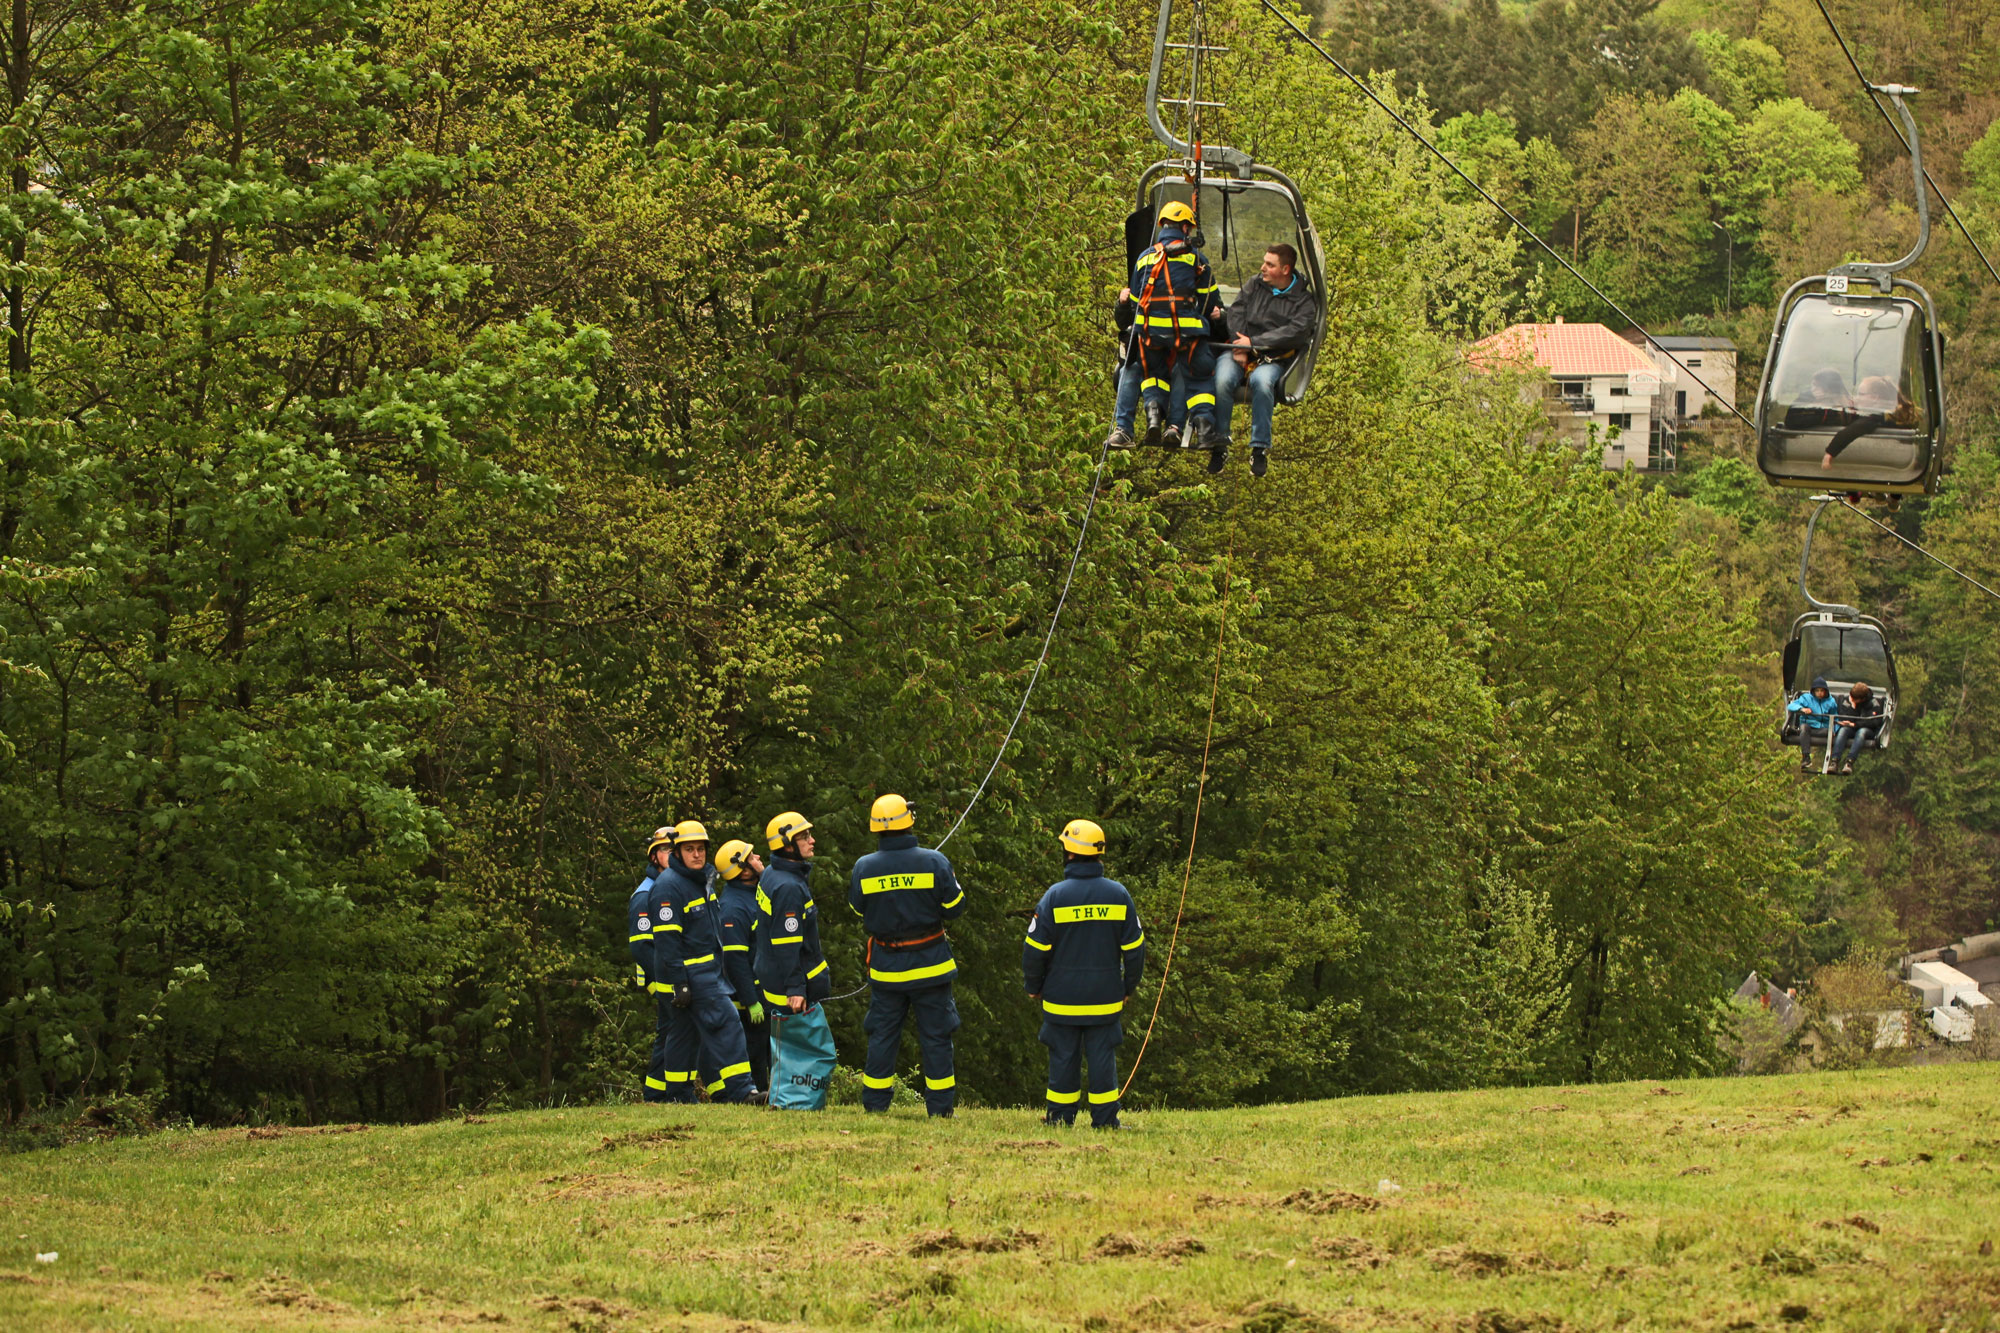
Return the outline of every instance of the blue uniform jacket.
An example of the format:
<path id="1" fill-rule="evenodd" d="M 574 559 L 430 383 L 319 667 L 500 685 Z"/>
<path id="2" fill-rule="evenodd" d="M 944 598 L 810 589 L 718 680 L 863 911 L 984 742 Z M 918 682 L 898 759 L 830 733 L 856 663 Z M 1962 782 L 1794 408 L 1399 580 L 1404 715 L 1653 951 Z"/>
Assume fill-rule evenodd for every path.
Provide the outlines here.
<path id="1" fill-rule="evenodd" d="M 655 994 L 669 992 L 676 986 L 687 983 L 689 969 L 711 970 L 721 979 L 720 911 L 701 872 L 689 872 L 675 856 L 654 880 L 649 902 L 653 922 Z"/>
<path id="2" fill-rule="evenodd" d="M 812 863 L 775 854 L 762 875 L 757 893 L 758 915 L 752 968 L 765 1003 L 786 1006 L 789 996 L 801 996 L 811 1005 L 831 995 L 831 978 L 821 945 L 816 907 L 808 883 Z"/>
<path id="3" fill-rule="evenodd" d="M 1041 995 L 1044 1014 L 1052 1022 L 1087 1025 L 1112 1021 L 1122 1012 L 1126 998 L 1138 987 L 1144 964 L 1144 936 L 1136 904 L 1125 886 L 1104 876 L 1100 858 L 1086 858 L 1068 862 L 1063 879 L 1042 895 L 1022 946 L 1024 977 L 1028 993 Z"/>
<path id="4" fill-rule="evenodd" d="M 1208 314 L 1219 305 L 1218 286 L 1205 257 L 1196 249 L 1181 225 L 1164 223 L 1159 230 L 1155 243 L 1137 258 L 1129 286 L 1135 297 L 1132 308 L 1139 331 L 1149 338 L 1171 341 L 1185 341 L 1206 338 L 1209 332 Z M 1120 302 L 1121 321 L 1127 307 Z"/>
<path id="5" fill-rule="evenodd" d="M 629 898 L 627 915 L 628 947 L 637 968 L 637 980 L 642 987 L 651 988 L 654 951 L 649 903 L 653 877 L 649 876 L 642 880 Z"/>
<path id="6" fill-rule="evenodd" d="M 943 924 L 965 912 L 965 895 L 946 856 L 920 845 L 913 833 L 881 834 L 876 851 L 859 858 L 850 876 L 848 904 L 862 917 L 869 936 L 869 980 L 873 985 L 892 990 L 912 990 L 946 984 L 958 969 Z"/>
<path id="7" fill-rule="evenodd" d="M 757 998 L 753 977 L 752 960 L 758 912 L 756 897 L 757 880 L 747 869 L 735 879 L 720 882 L 719 904 L 723 970 L 734 994 L 736 1007 L 741 1011 Z"/>

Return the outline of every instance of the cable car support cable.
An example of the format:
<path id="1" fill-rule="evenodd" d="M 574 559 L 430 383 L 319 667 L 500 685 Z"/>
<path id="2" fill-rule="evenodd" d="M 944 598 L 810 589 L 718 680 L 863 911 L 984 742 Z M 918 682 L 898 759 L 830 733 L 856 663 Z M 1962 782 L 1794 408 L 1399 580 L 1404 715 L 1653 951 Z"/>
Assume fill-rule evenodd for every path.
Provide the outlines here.
<path id="1" fill-rule="evenodd" d="M 1910 144 L 1893 118 L 1876 95 L 1876 85 L 1864 74 L 1823 0 L 1813 0 L 1850 66 L 1878 113 L 1891 128 L 1905 152 L 1910 152 Z M 1996 283 L 2000 283 L 2000 273 L 1971 234 L 1944 192 L 1925 169 L 1923 173 L 1924 181 L 1935 194 L 1963 237 Z"/>
<path id="2" fill-rule="evenodd" d="M 1717 402 L 1754 431 L 1756 422 L 1709 386 L 1641 324 L 1458 165 L 1309 34 L 1293 18 L 1271 0 L 1259 0 L 1263 8 L 1277 18 L 1340 73 L 1405 132 L 1455 174 L 1504 217 L 1645 338 L 1647 342 L 1704 389 Z"/>
<path id="3" fill-rule="evenodd" d="M 1842 497 L 1840 501 L 1845 507 L 1931 561 L 1996 601 L 2000 601 L 2000 593 L 1932 553 L 1917 543 L 1904 536 L 1893 527 L 1881 522 L 1854 503 L 1850 498 Z"/>

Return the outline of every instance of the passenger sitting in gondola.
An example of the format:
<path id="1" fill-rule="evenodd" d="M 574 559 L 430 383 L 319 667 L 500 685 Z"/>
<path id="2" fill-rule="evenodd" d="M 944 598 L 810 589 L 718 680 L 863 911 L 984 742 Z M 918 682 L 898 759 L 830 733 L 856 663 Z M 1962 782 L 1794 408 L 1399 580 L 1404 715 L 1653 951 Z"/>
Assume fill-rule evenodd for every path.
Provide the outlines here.
<path id="1" fill-rule="evenodd" d="M 1219 359 L 1216 376 L 1218 442 L 1211 449 L 1209 471 L 1223 470 L 1236 388 L 1248 377 L 1251 414 L 1251 471 L 1254 476 L 1265 476 L 1272 437 L 1272 420 L 1280 384 L 1293 359 L 1309 344 L 1318 325 L 1317 297 L 1296 271 L 1297 252 L 1290 244 L 1277 243 L 1264 253 L 1259 275 L 1245 283 L 1227 315 L 1236 350 Z"/>
<path id="2" fill-rule="evenodd" d="M 1886 425 L 1906 427 L 1915 423 L 1915 404 L 1887 377 L 1877 375 L 1863 379 L 1856 390 L 1854 409 L 1860 415 L 1838 430 L 1828 443 L 1821 464 L 1823 470 L 1830 470 L 1839 454 L 1855 441 Z"/>
<path id="3" fill-rule="evenodd" d="M 1209 345 L 1210 322 L 1223 316 L 1216 281 L 1204 256 L 1195 247 L 1190 236 L 1195 218 L 1190 206 L 1176 201 L 1163 206 L 1154 244 L 1140 254 L 1134 266 L 1131 284 L 1121 292 L 1117 311 L 1120 328 L 1129 327 L 1126 362 L 1121 374 L 1114 428 L 1106 442 L 1108 447 L 1130 448 L 1136 410 L 1126 383 L 1136 374 L 1147 417 L 1147 445 L 1161 444 L 1175 369 L 1185 373 L 1188 416 L 1203 447 L 1214 447 L 1215 357 Z"/>
<path id="4" fill-rule="evenodd" d="M 1797 431 L 1839 427 L 1853 420 L 1852 406 L 1842 374 L 1834 368 L 1824 368 L 1814 374 L 1808 393 L 1788 408 L 1782 424 L 1784 429 Z"/>
<path id="5" fill-rule="evenodd" d="M 1831 696 L 1828 684 L 1824 677 L 1815 677 L 1809 691 L 1794 698 L 1787 707 L 1789 712 L 1799 713 L 1798 742 L 1801 748 L 1801 771 L 1809 771 L 1811 767 L 1811 754 L 1815 745 L 1826 741 L 1830 719 L 1835 713 L 1838 706 Z"/>
<path id="6" fill-rule="evenodd" d="M 1839 701 L 1831 752 L 1830 761 L 1840 764 L 1839 773 L 1852 774 L 1854 760 L 1881 728 L 1882 703 L 1873 697 L 1871 686 L 1858 680 L 1851 688 L 1849 694 Z"/>

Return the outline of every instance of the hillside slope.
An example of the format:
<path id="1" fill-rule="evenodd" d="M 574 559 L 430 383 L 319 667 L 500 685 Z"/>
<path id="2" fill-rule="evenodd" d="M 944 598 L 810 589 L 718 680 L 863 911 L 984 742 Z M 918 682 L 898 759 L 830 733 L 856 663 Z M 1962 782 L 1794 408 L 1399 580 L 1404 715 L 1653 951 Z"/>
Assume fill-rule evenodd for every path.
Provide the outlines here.
<path id="1" fill-rule="evenodd" d="M 722 1329 L 865 1326 L 938 1329 L 1450 1329 L 1999 1328 L 2000 1085 L 1990 1064 L 1924 1070 L 1370 1098 L 1225 1112 L 1135 1115 L 1126 1133 L 1048 1132 L 1029 1111 L 972 1111 L 936 1128 L 903 1109 L 882 1121 L 840 1109 L 815 1118 L 726 1107 L 567 1109 L 395 1128 L 179 1132 L 0 1160 L 9 1250 L 0 1260 L 0 1328 L 477 1327 L 533 1329 Z"/>

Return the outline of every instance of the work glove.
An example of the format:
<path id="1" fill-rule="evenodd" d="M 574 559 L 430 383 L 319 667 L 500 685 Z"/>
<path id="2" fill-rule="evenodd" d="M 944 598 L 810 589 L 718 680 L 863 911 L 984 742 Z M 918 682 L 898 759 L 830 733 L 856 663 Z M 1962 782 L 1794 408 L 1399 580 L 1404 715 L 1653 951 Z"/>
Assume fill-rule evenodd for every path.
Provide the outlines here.
<path id="1" fill-rule="evenodd" d="M 673 986 L 672 1003 L 679 1008 L 688 1008 L 691 1004 L 691 991 L 685 983 Z"/>
<path id="2" fill-rule="evenodd" d="M 762 1002 L 753 1002 L 748 1011 L 751 1023 L 755 1025 L 762 1025 L 766 1020 L 766 1012 Z"/>
<path id="3" fill-rule="evenodd" d="M 647 985 L 647 978 L 643 967 L 635 963 L 635 984 L 644 990 Z"/>

